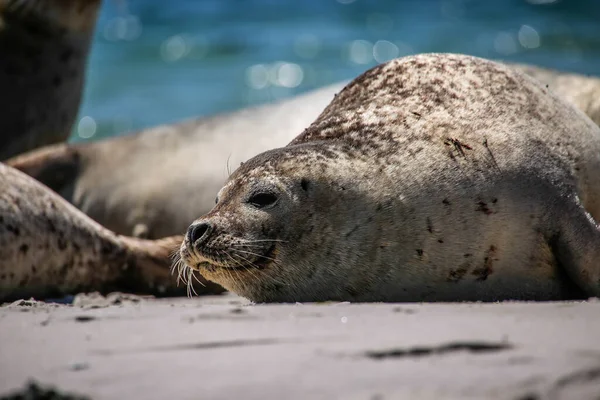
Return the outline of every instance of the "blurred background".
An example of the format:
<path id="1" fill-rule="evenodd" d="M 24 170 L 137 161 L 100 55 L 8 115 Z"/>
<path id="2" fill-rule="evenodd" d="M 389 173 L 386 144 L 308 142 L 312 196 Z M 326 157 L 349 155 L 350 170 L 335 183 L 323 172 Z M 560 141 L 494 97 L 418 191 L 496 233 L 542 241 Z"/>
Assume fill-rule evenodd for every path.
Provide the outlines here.
<path id="1" fill-rule="evenodd" d="M 404 55 L 427 52 L 454 52 L 527 63 L 573 72 L 600 75 L 600 0 L 233 0 L 104 0 L 93 43 L 83 103 L 72 136 L 72 141 L 91 140 L 193 117 L 205 116 L 280 99 L 331 83 L 352 78 L 378 63 Z"/>

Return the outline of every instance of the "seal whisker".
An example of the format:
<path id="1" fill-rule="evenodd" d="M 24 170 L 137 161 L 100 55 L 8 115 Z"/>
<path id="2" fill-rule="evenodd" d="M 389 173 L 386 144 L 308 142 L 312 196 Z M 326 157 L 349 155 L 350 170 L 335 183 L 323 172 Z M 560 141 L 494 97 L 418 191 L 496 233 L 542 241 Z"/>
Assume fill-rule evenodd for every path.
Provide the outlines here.
<path id="1" fill-rule="evenodd" d="M 226 254 L 228 258 L 236 264 L 241 267 L 245 267 L 245 265 L 244 265 L 234 258 L 229 254 Z M 233 280 L 233 275 L 231 274 L 236 274 L 236 271 L 234 270 L 229 269 L 230 277 L 231 275 Z M 241 279 L 239 279 L 240 283 L 241 286 L 245 287 L 247 286 L 243 284 L 243 280 Z M 250 268 L 246 268 L 246 270 L 252 274 Z M 235 283 L 235 278 L 234 281 Z"/>
<path id="2" fill-rule="evenodd" d="M 173 260 L 173 263 L 171 267 L 171 275 L 173 275 L 176 269 L 178 269 L 180 261 L 181 263 L 182 261 L 179 251 L 175 250 L 171 255 L 171 259 Z"/>
<path id="3" fill-rule="evenodd" d="M 193 271 L 192 276 L 201 286 L 206 287 L 206 285 L 197 277 L 195 273 L 197 272 L 193 270 L 191 271 Z"/>
<path id="4" fill-rule="evenodd" d="M 266 277 L 271 279 L 277 283 L 273 278 L 265 274 L 259 275 L 260 273 L 260 269 L 251 262 L 246 259 L 242 257 L 245 262 L 247 263 L 246 265 L 242 264 L 239 260 L 237 260 L 232 256 L 229 257 L 237 264 L 242 266 L 246 266 L 245 270 L 249 273 L 259 282 L 264 281 L 263 277 L 267 276 Z M 242 256 L 237 255 L 240 257 Z"/>
<path id="5" fill-rule="evenodd" d="M 267 242 L 271 242 L 288 243 L 288 241 L 286 241 L 278 239 L 251 239 L 253 240 L 245 239 L 238 239 L 243 243 L 254 243 Z"/>
<path id="6" fill-rule="evenodd" d="M 245 289 L 246 287 L 246 285 L 244 284 L 242 279 L 240 279 L 237 281 L 236 282 L 235 275 L 235 270 L 233 270 L 229 268 L 225 268 L 227 271 L 233 282 L 236 283 L 239 281 L 239 285 Z M 226 256 L 241 267 L 245 267 L 230 256 L 230 255 L 226 253 Z"/>
<path id="7" fill-rule="evenodd" d="M 257 253 L 249 251 L 239 250 L 240 249 L 235 249 L 236 252 L 241 253 L 247 254 L 270 260 L 271 261 L 276 262 L 277 260 L 273 258 L 267 256 L 261 255 Z"/>
<path id="8" fill-rule="evenodd" d="M 241 243 L 239 244 L 231 244 L 230 247 L 235 248 L 264 248 L 264 246 L 263 245 L 255 244 L 254 245 L 250 244 L 245 244 Z"/>
<path id="9" fill-rule="evenodd" d="M 194 277 L 194 270 L 190 268 L 188 268 L 188 273 L 187 280 L 188 284 L 187 285 L 187 291 L 188 297 L 192 298 L 192 294 L 198 296 L 198 294 L 195 290 L 193 286 L 193 282 L 192 277 Z"/>
<path id="10" fill-rule="evenodd" d="M 243 256 L 237 253 L 233 255 L 239 257 L 251 266 L 253 270 L 257 271 L 258 273 L 262 272 L 260 268 Z M 275 283 L 286 286 L 289 286 L 289 284 L 282 282 L 267 274 L 263 273 L 260 276 L 268 278 Z M 281 267 L 281 265 L 277 260 L 273 260 L 275 264 Z M 249 267 L 247 270 L 252 271 Z"/>

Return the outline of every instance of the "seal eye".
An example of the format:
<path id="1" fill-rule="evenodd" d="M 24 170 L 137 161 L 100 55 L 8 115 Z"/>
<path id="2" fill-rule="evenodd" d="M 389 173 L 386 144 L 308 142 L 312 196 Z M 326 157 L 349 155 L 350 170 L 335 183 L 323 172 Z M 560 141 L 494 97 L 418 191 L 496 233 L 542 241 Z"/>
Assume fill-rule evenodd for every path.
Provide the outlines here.
<path id="1" fill-rule="evenodd" d="M 255 207 L 261 209 L 273 205 L 277 201 L 277 197 L 274 193 L 263 192 L 257 193 L 252 195 L 246 202 L 250 204 Z"/>

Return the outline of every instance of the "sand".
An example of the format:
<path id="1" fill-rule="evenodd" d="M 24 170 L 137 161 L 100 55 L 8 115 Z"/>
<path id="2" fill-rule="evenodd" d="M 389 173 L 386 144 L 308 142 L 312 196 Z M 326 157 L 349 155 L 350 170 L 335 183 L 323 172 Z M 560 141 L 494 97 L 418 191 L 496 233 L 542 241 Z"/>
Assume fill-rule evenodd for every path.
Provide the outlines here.
<path id="1" fill-rule="evenodd" d="M 256 305 L 233 295 L 169 299 L 144 298 L 117 294 L 112 296 L 77 296 L 72 306 L 29 301 L 20 301 L 0 308 L 0 396 L 28 392 L 31 398 L 63 398 L 119 399 L 369 399 L 452 399 L 463 398 L 526 399 L 597 399 L 600 395 L 600 301 L 543 303 L 449 304 L 322 304 Z"/>

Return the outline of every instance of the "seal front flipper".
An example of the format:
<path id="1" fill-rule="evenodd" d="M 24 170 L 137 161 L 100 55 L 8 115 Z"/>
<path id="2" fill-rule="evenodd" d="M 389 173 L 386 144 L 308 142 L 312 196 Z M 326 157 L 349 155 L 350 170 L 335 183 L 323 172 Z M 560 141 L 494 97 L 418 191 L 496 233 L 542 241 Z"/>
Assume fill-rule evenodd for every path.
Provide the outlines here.
<path id="1" fill-rule="evenodd" d="M 61 144 L 44 147 L 12 158 L 4 162 L 9 166 L 21 171 L 37 180 L 56 192 L 61 193 L 67 188 L 72 186 L 73 182 L 80 172 L 81 162 L 81 158 L 80 147 L 76 145 Z"/>

